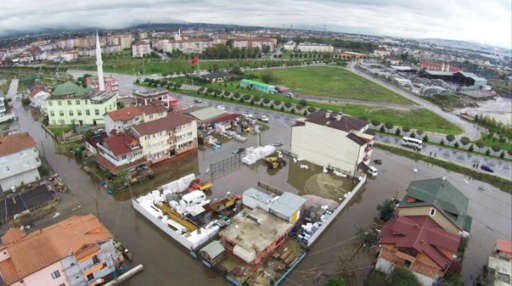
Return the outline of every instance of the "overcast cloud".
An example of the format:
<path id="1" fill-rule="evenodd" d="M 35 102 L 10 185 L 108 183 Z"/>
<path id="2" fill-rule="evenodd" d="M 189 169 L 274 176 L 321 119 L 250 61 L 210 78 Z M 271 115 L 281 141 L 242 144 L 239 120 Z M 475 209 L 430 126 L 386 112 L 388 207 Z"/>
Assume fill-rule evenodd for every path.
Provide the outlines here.
<path id="1" fill-rule="evenodd" d="M 0 0 L 0 35 L 5 35 L 12 31 L 23 31 L 44 28 L 67 28 L 84 27 L 119 28 L 142 23 L 161 23 L 177 21 L 228 24 L 253 25 L 280 27 L 295 25 L 323 27 L 324 24 L 328 30 L 354 32 L 415 38 L 437 38 L 469 41 L 511 48 L 512 44 L 512 0 L 337 0 L 264 0 L 260 1 L 238 0 L 147 0 L 141 1 L 127 0 Z"/>

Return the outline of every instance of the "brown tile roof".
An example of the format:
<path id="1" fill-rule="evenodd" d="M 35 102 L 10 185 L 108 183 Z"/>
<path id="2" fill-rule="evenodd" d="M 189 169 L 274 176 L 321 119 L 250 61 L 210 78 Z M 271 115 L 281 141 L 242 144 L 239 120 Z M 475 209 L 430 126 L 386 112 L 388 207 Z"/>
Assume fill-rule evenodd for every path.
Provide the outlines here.
<path id="1" fill-rule="evenodd" d="M 11 284 L 37 271 L 62 259 L 72 253 L 74 254 L 85 246 L 105 241 L 112 238 L 112 234 L 106 229 L 94 215 L 91 214 L 83 216 L 74 216 L 41 230 L 30 233 L 21 239 L 7 244 L 2 244 L 2 248 L 6 248 L 9 254 L 10 258 L 0 262 L 0 270 L 3 279 L 6 284 Z"/>
<path id="2" fill-rule="evenodd" d="M 381 232 L 381 244 L 391 244 L 400 249 L 413 249 L 429 257 L 444 270 L 450 265 L 451 257 L 447 257 L 439 250 L 445 250 L 453 253 L 457 252 L 460 242 L 460 236 L 447 232 L 444 229 L 428 216 L 400 216 L 392 219 L 385 224 Z"/>
<path id="3" fill-rule="evenodd" d="M 131 106 L 129 107 L 125 107 L 121 109 L 117 110 L 107 113 L 110 118 L 114 121 L 125 121 L 130 120 L 137 116 L 141 115 L 143 112 L 141 108 Z"/>
<path id="4" fill-rule="evenodd" d="M 144 105 L 137 108 L 140 108 L 144 114 L 153 114 L 167 111 L 167 108 L 164 106 L 160 104 L 147 104 L 149 105 Z"/>
<path id="5" fill-rule="evenodd" d="M 139 124 L 132 127 L 138 134 L 143 135 L 153 134 L 157 132 L 164 131 L 169 131 L 173 129 L 178 126 L 194 121 L 194 118 L 180 113 L 169 113 L 166 117 L 159 119 Z"/>
<path id="6" fill-rule="evenodd" d="M 368 124 L 368 122 L 364 120 L 359 119 L 346 115 L 342 115 L 340 120 L 336 119 L 337 113 L 332 113 L 327 118 L 326 111 L 318 111 L 312 113 L 307 116 L 306 121 L 309 122 L 333 128 L 347 132 L 354 130 L 360 130 Z"/>
<path id="7" fill-rule="evenodd" d="M 23 133 L 18 133 L 10 135 L 5 136 L 0 139 L 0 156 L 3 156 L 19 152 L 23 150 L 32 148 L 36 146 L 36 142 L 33 139 L 28 132 L 21 132 Z"/>
<path id="8" fill-rule="evenodd" d="M 27 234 L 21 230 L 17 228 L 11 228 L 7 230 L 7 232 L 1 237 L 2 243 L 3 244 L 9 244 L 18 240 L 22 238 Z"/>
<path id="9" fill-rule="evenodd" d="M 363 145 L 367 143 L 367 140 L 364 139 L 360 137 L 353 133 L 349 133 L 347 136 L 347 138 L 351 139 L 354 142 L 359 145 Z"/>
<path id="10" fill-rule="evenodd" d="M 103 138 L 103 145 L 109 148 L 116 157 L 117 156 L 129 153 L 132 151 L 132 148 L 140 147 L 138 140 L 130 134 L 121 133 L 119 134 L 113 135 Z"/>

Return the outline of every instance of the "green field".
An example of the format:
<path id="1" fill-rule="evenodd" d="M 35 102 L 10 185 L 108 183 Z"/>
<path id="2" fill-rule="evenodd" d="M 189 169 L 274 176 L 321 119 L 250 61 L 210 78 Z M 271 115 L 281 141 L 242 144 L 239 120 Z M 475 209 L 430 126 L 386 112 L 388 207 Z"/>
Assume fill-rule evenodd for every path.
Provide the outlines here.
<path id="1" fill-rule="evenodd" d="M 334 67 L 307 67 L 303 68 L 295 68 L 279 70 L 254 72 L 254 74 L 260 77 L 266 73 L 271 73 L 274 80 L 273 84 L 281 84 L 301 94 L 308 95 L 326 96 L 346 98 L 371 101 L 399 103 L 412 103 L 411 101 L 385 88 L 342 68 Z"/>

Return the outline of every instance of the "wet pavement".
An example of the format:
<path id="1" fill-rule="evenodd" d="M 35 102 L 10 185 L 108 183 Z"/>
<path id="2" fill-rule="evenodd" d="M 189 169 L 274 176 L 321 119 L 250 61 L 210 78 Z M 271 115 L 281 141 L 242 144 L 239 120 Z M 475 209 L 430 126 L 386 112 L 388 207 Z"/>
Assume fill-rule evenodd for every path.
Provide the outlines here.
<path id="1" fill-rule="evenodd" d="M 208 176 L 209 164 L 225 158 L 238 146 L 256 145 L 258 136 L 251 136 L 246 143 L 242 144 L 231 141 L 223 145 L 221 149 L 215 152 L 201 151 L 173 164 L 160 167 L 158 172 L 163 174 L 147 184 L 135 186 L 127 191 L 111 196 L 106 194 L 90 176 L 80 169 L 74 159 L 55 154 L 53 141 L 32 118 L 30 111 L 22 108 L 20 102 L 15 102 L 15 112 L 20 118 L 12 127 L 28 131 L 38 143 L 40 150 L 54 170 L 62 175 L 64 181 L 71 189 L 70 193 L 60 194 L 62 201 L 57 210 L 61 215 L 55 219 L 48 217 L 37 222 L 35 227 L 40 228 L 72 215 L 91 213 L 97 215 L 110 231 L 133 252 L 135 261 L 144 265 L 144 271 L 122 285 L 229 285 L 224 279 L 195 260 L 184 249 L 147 220 L 132 209 L 129 198 L 149 191 L 154 187 L 192 172 L 198 173 L 202 176 Z M 399 192 L 403 195 L 410 181 L 444 176 L 470 198 L 469 212 L 473 217 L 472 236 L 465 257 L 463 274 L 467 284 L 477 275 L 492 249 L 497 238 L 512 239 L 512 196 L 482 182 L 470 180 L 462 175 L 376 149 L 374 153 L 374 159 L 381 159 L 380 174 L 377 178 L 369 180 L 367 184 L 315 244 L 306 258 L 282 285 L 318 285 L 319 274 L 334 274 L 340 271 L 340 262 L 356 250 L 353 238 L 358 226 L 366 226 L 373 222 L 377 204 Z M 213 195 L 219 196 L 228 192 L 239 193 L 261 181 L 277 187 L 284 191 L 300 192 L 303 179 L 315 171 L 297 173 L 297 168 L 288 166 L 276 172 L 270 172 L 261 164 L 249 167 L 243 165 L 214 180 Z M 271 116 L 270 129 L 261 135 L 262 144 L 280 142 L 289 145 L 290 127 L 294 120 L 292 116 L 263 111 Z M 368 269 L 369 258 L 355 260 L 349 265 L 356 274 L 356 285 L 362 284 L 362 273 Z M 225 104 L 227 109 L 246 108 Z M 419 171 L 413 172 L 416 167 Z"/>
<path id="2" fill-rule="evenodd" d="M 508 179 L 512 179 L 512 162 L 489 157 L 472 153 L 445 148 L 436 145 L 424 144 L 424 148 L 420 152 L 424 155 L 429 156 L 433 156 L 455 162 L 471 168 L 475 164 L 489 166 L 494 172 L 496 174 Z M 380 134 L 376 134 L 376 140 L 386 143 L 400 146 L 401 138 L 389 135 Z"/>

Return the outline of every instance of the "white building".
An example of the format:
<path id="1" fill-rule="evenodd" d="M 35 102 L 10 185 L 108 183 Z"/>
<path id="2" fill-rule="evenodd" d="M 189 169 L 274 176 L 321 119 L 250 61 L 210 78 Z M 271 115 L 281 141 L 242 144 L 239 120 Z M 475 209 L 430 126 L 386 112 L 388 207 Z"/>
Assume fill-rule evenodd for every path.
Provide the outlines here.
<path id="1" fill-rule="evenodd" d="M 133 106 L 125 107 L 121 109 L 107 113 L 105 116 L 105 127 L 107 134 L 112 134 L 114 130 L 116 134 L 128 131 L 131 126 L 150 121 L 162 118 L 167 116 L 167 110 L 164 106 L 157 104 L 149 104 L 151 105 L 137 106 Z"/>
<path id="2" fill-rule="evenodd" d="M 208 48 L 213 46 L 216 43 L 210 39 L 194 38 L 196 39 L 187 39 L 168 41 L 170 40 L 160 40 L 157 42 L 155 42 L 155 47 L 160 50 L 164 52 L 172 53 L 174 50 L 178 50 L 186 54 L 195 53 L 199 54 L 203 52 Z"/>
<path id="3" fill-rule="evenodd" d="M 324 44 L 316 43 L 303 42 L 298 45 L 296 49 L 301 52 L 313 52 L 330 53 L 334 52 L 334 48 L 333 46 Z"/>
<path id="4" fill-rule="evenodd" d="M 31 136 L 26 132 L 9 135 L 1 138 L 0 139 L 0 185 L 2 191 L 6 191 L 24 184 L 28 184 L 41 179 L 37 168 L 41 166 L 41 162 L 39 158 L 39 153 L 36 147 L 36 143 Z"/>
<path id="5" fill-rule="evenodd" d="M 287 51 L 291 51 L 295 50 L 296 46 L 297 46 L 295 42 L 293 41 L 289 41 L 287 42 L 283 45 L 283 49 Z"/>
<path id="6" fill-rule="evenodd" d="M 132 57 L 143 57 L 146 55 L 152 54 L 151 53 L 151 47 L 149 43 L 144 41 L 138 41 L 132 45 Z"/>
<path id="7" fill-rule="evenodd" d="M 327 167 L 327 166 L 335 168 L 342 172 L 351 176 L 358 176 L 358 171 L 366 171 L 371 160 L 372 148 L 374 137 L 366 133 L 369 125 L 367 121 L 362 120 L 341 114 L 334 114 L 330 112 L 323 111 L 319 111 L 310 114 L 303 122 L 292 127 L 291 150 L 293 154 L 297 155 L 299 160 L 306 160 L 317 165 Z"/>

